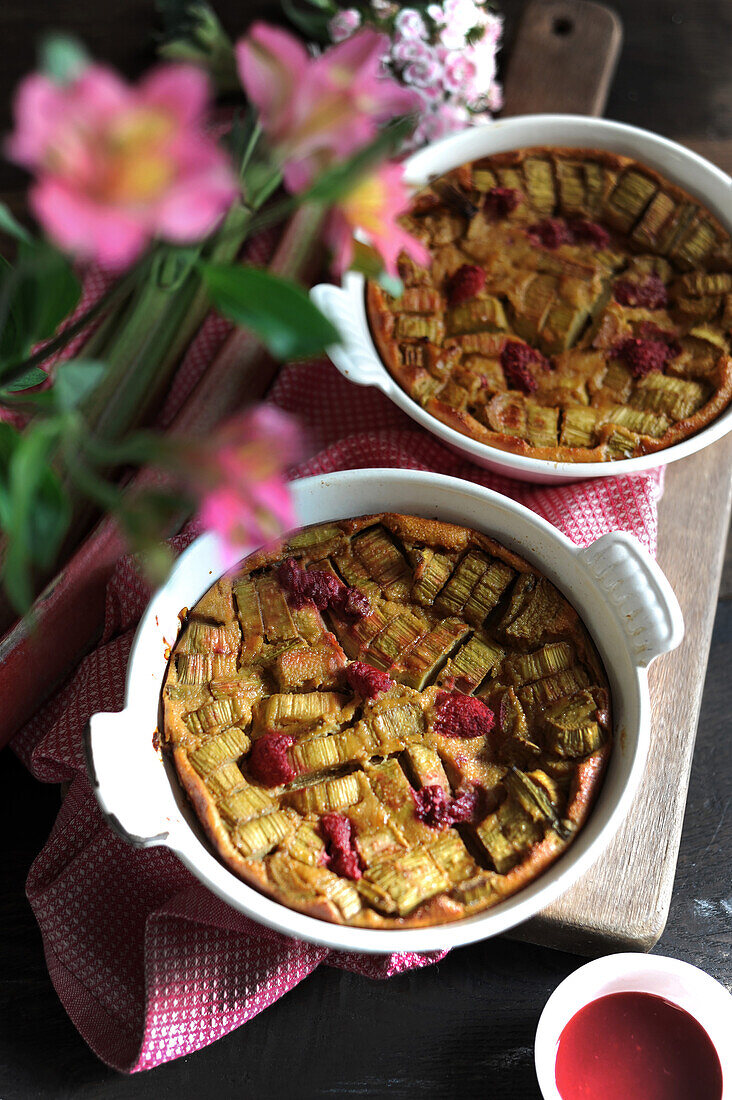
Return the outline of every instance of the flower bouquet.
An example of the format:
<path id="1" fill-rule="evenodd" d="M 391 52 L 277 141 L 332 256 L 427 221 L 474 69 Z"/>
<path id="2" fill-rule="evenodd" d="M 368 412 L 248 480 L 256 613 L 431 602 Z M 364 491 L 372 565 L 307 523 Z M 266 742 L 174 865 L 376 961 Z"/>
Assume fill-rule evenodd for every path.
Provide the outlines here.
<path id="1" fill-rule="evenodd" d="M 0 631 L 24 616 L 0 645 L 0 666 L 6 673 L 34 647 L 42 654 L 47 689 L 95 635 L 103 589 L 114 562 L 126 546 L 139 552 L 150 579 L 161 580 L 171 562 L 167 539 L 192 515 L 236 545 L 273 536 L 293 521 L 283 474 L 300 449 L 298 425 L 269 406 L 239 410 L 256 375 L 271 379 L 274 361 L 314 355 L 339 338 L 300 285 L 325 241 L 335 275 L 356 267 L 398 294 L 397 255 L 404 250 L 420 261 L 424 249 L 396 220 L 408 202 L 400 164 L 394 158 L 425 124 L 425 99 L 407 65 L 388 56 L 416 35 L 418 12 L 374 13 L 324 49 L 309 47 L 285 30 L 259 22 L 233 44 L 207 6 L 193 3 L 167 28 L 159 62 L 136 86 L 87 56 L 78 42 L 56 36 L 44 42 L 38 72 L 26 77 L 17 91 L 6 156 L 31 174 L 27 205 L 34 223 L 22 224 L 0 205 L 0 229 L 14 246 L 0 278 Z M 234 328 L 173 416 L 158 415 L 183 358 L 212 308 Z M 73 641 L 50 669 L 37 625 L 54 605 L 57 629 L 71 608 L 63 584 L 47 582 L 67 562 L 66 587 L 76 598 Z M 432 4 L 424 28 L 440 26 Z M 368 246 L 354 239 L 355 229 L 367 232 Z M 216 96 L 226 97 L 215 115 Z"/>

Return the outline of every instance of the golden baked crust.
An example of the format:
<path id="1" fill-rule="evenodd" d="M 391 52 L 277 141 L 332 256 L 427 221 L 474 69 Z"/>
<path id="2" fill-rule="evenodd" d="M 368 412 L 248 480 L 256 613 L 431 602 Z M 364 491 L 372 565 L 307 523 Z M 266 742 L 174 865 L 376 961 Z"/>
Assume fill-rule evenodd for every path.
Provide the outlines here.
<path id="1" fill-rule="evenodd" d="M 566 848 L 580 829 L 596 796 L 611 748 L 609 687 L 597 651 L 575 611 L 553 586 L 526 562 L 486 536 L 462 527 L 412 516 L 382 514 L 307 528 L 252 556 L 211 588 L 189 614 L 171 655 L 162 695 L 165 746 L 171 752 L 182 784 L 218 855 L 234 873 L 285 905 L 321 919 L 371 928 L 420 926 L 456 920 L 496 904 L 535 877 Z M 327 822 L 350 833 L 350 864 L 341 863 Z M 314 596 L 321 610 L 298 587 L 304 580 L 323 587 L 325 576 L 335 597 Z M 262 749 L 280 745 L 275 771 L 262 772 Z M 461 725 L 466 707 L 478 725 Z M 368 684 L 375 668 L 386 682 Z"/>
<path id="2" fill-rule="evenodd" d="M 367 283 L 366 304 L 373 338 L 384 363 L 405 391 L 437 419 L 477 441 L 514 453 L 554 461 L 599 462 L 637 456 L 669 447 L 705 427 L 727 407 L 732 397 L 732 365 L 729 342 L 732 329 L 732 246 L 725 230 L 699 202 L 650 169 L 626 157 L 596 150 L 539 147 L 500 154 L 461 166 L 420 191 L 403 223 L 428 247 L 434 259 L 429 269 L 419 267 L 403 254 L 399 262 L 405 293 L 395 300 L 374 282 Z M 529 365 L 528 383 L 506 367 L 506 355 L 528 346 L 540 353 Z M 455 290 L 456 272 L 467 267 L 479 270 L 476 292 Z M 667 348 L 660 369 L 648 358 L 648 342 Z"/>

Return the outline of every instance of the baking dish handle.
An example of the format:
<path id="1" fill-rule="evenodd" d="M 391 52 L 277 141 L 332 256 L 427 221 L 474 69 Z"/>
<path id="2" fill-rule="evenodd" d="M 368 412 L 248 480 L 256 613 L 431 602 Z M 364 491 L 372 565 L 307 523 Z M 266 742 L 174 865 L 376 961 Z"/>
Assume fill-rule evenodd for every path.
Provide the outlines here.
<path id="1" fill-rule="evenodd" d="M 394 384 L 375 352 L 371 348 L 371 339 L 364 316 L 358 309 L 353 291 L 328 284 L 318 284 L 310 290 L 310 297 L 319 309 L 339 331 L 341 338 L 340 342 L 326 349 L 329 358 L 343 375 L 356 384 L 378 388 L 388 395 L 394 389 Z"/>
<path id="2" fill-rule="evenodd" d="M 127 842 L 137 847 L 149 847 L 169 842 L 171 823 L 160 808 L 163 804 L 164 784 L 157 782 L 157 771 L 151 772 L 150 761 L 139 761 L 141 745 L 133 716 L 126 710 L 119 712 L 93 714 L 86 728 L 84 739 L 87 768 L 90 781 L 103 813 L 110 827 Z M 151 732 L 149 751 L 154 752 Z M 127 751 L 119 751 L 123 740 Z"/>
<path id="3" fill-rule="evenodd" d="M 647 668 L 656 657 L 677 647 L 684 636 L 683 617 L 676 596 L 661 569 L 635 537 L 623 532 L 610 532 L 579 552 L 580 557 L 619 618 L 636 664 Z"/>

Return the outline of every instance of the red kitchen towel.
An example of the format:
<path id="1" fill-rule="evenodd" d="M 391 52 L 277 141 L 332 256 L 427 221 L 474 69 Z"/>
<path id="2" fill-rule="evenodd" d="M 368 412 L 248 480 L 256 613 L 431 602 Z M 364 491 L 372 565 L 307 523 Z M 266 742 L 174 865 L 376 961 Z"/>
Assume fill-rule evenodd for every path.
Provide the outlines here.
<path id="1" fill-rule="evenodd" d="M 193 1052 L 251 1019 L 323 963 L 379 979 L 436 961 L 442 955 L 397 954 L 381 957 L 341 953 L 289 939 L 253 922 L 210 894 L 167 849 L 134 850 L 111 831 L 102 817 L 86 777 L 81 734 L 91 713 L 122 708 L 125 671 L 135 626 L 149 595 L 131 559 L 122 559 L 109 587 L 104 635 L 98 648 L 82 661 L 75 675 L 17 736 L 13 746 L 39 781 L 72 782 L 47 844 L 32 865 L 27 884 L 27 893 L 41 929 L 50 975 L 65 1008 L 88 1044 L 103 1060 L 121 1071 L 135 1072 Z M 284 368 L 270 399 L 299 416 L 309 432 L 312 457 L 291 472 L 293 477 L 359 467 L 405 467 L 436 470 L 481 483 L 517 499 L 556 525 L 578 544 L 587 544 L 609 530 L 631 531 L 655 555 L 657 507 L 663 484 L 662 473 L 544 488 L 512 481 L 476 467 L 437 442 L 376 391 L 359 389 L 344 380 L 328 362 L 321 361 Z M 178 550 L 196 533 L 191 528 L 176 540 Z"/>

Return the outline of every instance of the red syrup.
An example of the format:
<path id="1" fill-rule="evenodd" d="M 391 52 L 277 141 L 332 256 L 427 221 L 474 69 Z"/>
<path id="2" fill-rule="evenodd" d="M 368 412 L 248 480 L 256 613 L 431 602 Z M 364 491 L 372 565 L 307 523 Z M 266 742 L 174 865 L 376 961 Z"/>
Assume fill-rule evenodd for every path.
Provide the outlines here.
<path id="1" fill-rule="evenodd" d="M 722 1093 L 722 1071 L 718 1055 L 706 1031 L 689 1013 L 661 997 L 643 992 L 621 992 L 602 997 L 590 1003 L 574 1015 L 562 1031 L 558 1044 L 555 1072 L 556 1086 L 563 1100 L 720 1100 Z"/>

